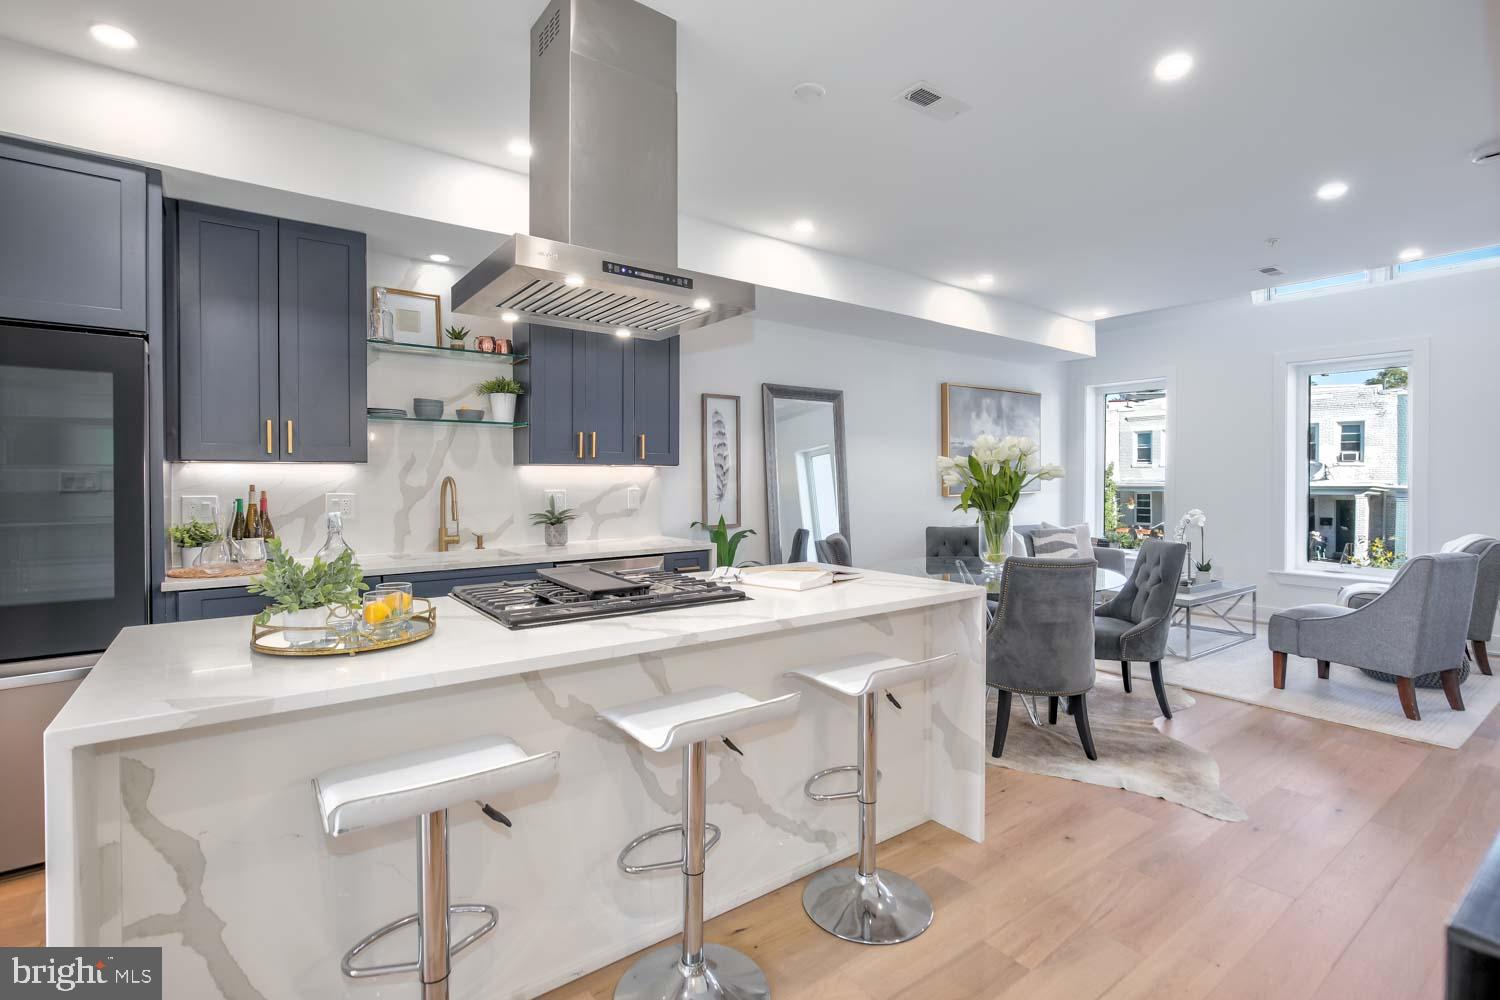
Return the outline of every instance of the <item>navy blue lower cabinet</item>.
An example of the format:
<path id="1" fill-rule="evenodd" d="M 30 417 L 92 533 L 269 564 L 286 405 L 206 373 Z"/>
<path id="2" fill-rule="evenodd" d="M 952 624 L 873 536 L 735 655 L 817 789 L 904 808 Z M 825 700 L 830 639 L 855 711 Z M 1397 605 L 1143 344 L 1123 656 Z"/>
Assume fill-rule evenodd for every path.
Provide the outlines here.
<path id="1" fill-rule="evenodd" d="M 712 568 L 712 562 L 709 550 L 701 551 L 670 553 L 663 555 L 663 569 L 669 572 L 705 572 Z"/>
<path id="2" fill-rule="evenodd" d="M 252 594 L 244 587 L 178 591 L 175 595 L 177 600 L 176 621 L 191 621 L 259 614 L 270 602 L 265 596 Z M 372 587 L 382 582 L 382 578 L 366 576 L 365 583 Z"/>

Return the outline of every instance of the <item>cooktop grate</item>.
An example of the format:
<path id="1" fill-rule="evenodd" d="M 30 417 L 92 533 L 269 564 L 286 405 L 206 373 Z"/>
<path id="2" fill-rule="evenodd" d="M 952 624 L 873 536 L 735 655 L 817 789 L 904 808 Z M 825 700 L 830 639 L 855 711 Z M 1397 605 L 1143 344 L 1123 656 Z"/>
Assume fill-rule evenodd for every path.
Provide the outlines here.
<path id="1" fill-rule="evenodd" d="M 452 596 L 510 629 L 523 629 L 745 600 L 749 599 L 745 593 L 715 582 L 677 573 L 661 571 L 616 573 L 625 579 L 639 581 L 648 588 L 644 592 L 594 599 L 569 588 L 544 580 L 530 582 L 462 585 L 452 589 Z"/>

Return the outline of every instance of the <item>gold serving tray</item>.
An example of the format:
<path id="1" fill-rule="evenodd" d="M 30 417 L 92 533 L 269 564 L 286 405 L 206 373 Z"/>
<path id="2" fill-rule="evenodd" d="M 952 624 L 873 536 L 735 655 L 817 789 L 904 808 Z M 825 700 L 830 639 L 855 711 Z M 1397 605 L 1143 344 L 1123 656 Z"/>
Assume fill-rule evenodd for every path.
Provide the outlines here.
<path id="1" fill-rule="evenodd" d="M 407 645 L 430 638 L 437 630 L 436 608 L 426 598 L 413 598 L 413 611 L 410 619 L 390 635 L 375 636 L 359 627 L 352 633 L 337 635 L 327 628 L 292 627 L 252 624 L 251 651 L 278 656 L 311 656 L 354 655 Z"/>

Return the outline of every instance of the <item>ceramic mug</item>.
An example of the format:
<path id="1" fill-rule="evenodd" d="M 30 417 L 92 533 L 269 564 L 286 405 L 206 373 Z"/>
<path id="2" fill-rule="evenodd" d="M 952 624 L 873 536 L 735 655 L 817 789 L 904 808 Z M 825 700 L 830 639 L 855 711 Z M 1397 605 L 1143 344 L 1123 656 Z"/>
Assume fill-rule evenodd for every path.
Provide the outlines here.
<path id="1" fill-rule="evenodd" d="M 497 353 L 504 355 L 509 355 L 513 353 L 513 345 L 510 339 L 502 338 L 498 340 L 497 349 Z"/>
<path id="2" fill-rule="evenodd" d="M 475 346 L 476 350 L 487 353 L 493 353 L 496 349 L 496 343 L 495 338 L 488 336 L 481 336 L 477 338 Z"/>

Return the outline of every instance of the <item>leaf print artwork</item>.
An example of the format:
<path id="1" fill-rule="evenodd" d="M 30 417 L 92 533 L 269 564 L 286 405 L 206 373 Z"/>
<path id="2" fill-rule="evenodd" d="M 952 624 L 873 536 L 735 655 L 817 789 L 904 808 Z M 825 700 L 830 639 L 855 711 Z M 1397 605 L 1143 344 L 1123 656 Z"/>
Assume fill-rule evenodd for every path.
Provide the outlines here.
<path id="1" fill-rule="evenodd" d="M 722 412 L 717 407 L 712 411 L 711 432 L 711 450 L 713 458 L 714 480 L 714 499 L 716 503 L 723 503 L 728 490 L 731 462 L 726 421 Z"/>

